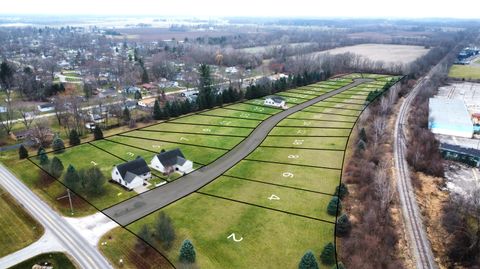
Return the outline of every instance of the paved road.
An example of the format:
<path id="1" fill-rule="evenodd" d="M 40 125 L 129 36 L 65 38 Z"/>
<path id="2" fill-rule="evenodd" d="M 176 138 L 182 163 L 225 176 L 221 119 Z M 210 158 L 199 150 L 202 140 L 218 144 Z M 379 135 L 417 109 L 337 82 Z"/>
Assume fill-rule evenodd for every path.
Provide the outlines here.
<path id="1" fill-rule="evenodd" d="M 419 81 L 413 90 L 411 91 L 402 104 L 397 118 L 395 123 L 394 140 L 394 159 L 397 181 L 397 188 L 400 198 L 404 222 L 409 236 L 410 247 L 415 259 L 417 269 L 430 269 L 437 268 L 432 250 L 428 239 L 425 230 L 416 200 L 414 191 L 411 182 L 408 165 L 406 159 L 406 136 L 403 128 L 407 123 L 408 111 L 413 100 L 424 83 L 429 80 L 429 75 L 427 75 Z M 435 68 L 434 67 L 429 74 L 433 74 Z"/>
<path id="2" fill-rule="evenodd" d="M 244 140 L 230 151 L 212 163 L 172 182 L 165 185 L 139 195 L 131 199 L 118 204 L 103 211 L 107 215 L 120 224 L 125 226 L 144 216 L 157 210 L 196 191 L 221 175 L 244 158 L 259 146 L 271 130 L 283 119 L 290 115 L 327 98 L 363 83 L 370 81 L 370 79 L 356 79 L 353 83 L 331 92 L 327 93 L 308 101 L 290 108 L 272 116 L 263 122 Z"/>
<path id="3" fill-rule="evenodd" d="M 58 242 L 75 260 L 79 264 L 81 268 L 93 268 L 103 269 L 112 267 L 97 249 L 86 241 L 81 234 L 80 234 L 60 216 L 44 202 L 38 197 L 26 186 L 22 183 L 9 171 L 2 165 L 0 165 L 0 183 L 19 203 L 23 205 L 26 210 L 45 227 L 46 233 L 51 233 Z M 0 268 L 5 268 L 1 263 Z"/>

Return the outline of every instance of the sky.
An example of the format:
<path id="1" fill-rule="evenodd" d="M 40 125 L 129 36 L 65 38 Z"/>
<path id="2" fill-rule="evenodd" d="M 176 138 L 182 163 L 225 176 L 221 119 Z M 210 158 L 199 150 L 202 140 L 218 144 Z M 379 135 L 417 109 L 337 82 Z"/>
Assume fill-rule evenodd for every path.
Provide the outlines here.
<path id="1" fill-rule="evenodd" d="M 259 17 L 366 17 L 399 18 L 475 18 L 480 19 L 480 0 L 459 0 L 455 1 L 439 0 L 330 0 L 297 0 L 291 1 L 269 0 L 241 0 L 237 1 L 227 0 L 122 0 L 84 0 L 76 1 L 54 0 L 1 0 L 0 14 L 25 14 L 48 15 L 140 15 L 218 17 L 240 16 Z"/>

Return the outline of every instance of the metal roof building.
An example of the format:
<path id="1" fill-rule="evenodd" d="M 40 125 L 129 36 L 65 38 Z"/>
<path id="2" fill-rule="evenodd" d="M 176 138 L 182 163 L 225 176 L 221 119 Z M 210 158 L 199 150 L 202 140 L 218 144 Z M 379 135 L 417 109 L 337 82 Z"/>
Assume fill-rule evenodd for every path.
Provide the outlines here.
<path id="1" fill-rule="evenodd" d="M 429 128 L 433 133 L 440 134 L 472 138 L 474 130 L 471 117 L 463 100 L 459 99 L 433 98 L 429 98 Z"/>

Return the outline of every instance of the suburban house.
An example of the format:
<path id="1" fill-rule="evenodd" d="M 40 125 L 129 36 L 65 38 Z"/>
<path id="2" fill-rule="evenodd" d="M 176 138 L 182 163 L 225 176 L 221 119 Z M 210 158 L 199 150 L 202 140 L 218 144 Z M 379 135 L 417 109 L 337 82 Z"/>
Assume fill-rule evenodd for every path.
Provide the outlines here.
<path id="1" fill-rule="evenodd" d="M 128 189 L 131 190 L 138 187 L 143 185 L 145 181 L 151 178 L 151 171 L 146 162 L 143 158 L 137 157 L 136 159 L 119 165 L 115 166 L 112 171 L 112 180 L 118 183 Z"/>
<path id="2" fill-rule="evenodd" d="M 123 89 L 124 93 L 129 94 L 136 94 L 134 93 L 138 91 L 139 93 L 141 90 L 140 88 L 133 86 L 128 86 Z"/>
<path id="3" fill-rule="evenodd" d="M 162 150 L 159 154 L 155 155 L 151 161 L 150 166 L 154 169 L 159 171 L 164 174 L 168 174 L 172 172 L 188 173 L 193 170 L 193 165 L 192 161 L 186 159 L 179 148 L 167 151 Z"/>
<path id="4" fill-rule="evenodd" d="M 157 98 L 153 97 L 151 98 L 146 98 L 138 101 L 138 105 L 142 107 L 149 108 L 153 107 L 156 99 Z"/>
<path id="5" fill-rule="evenodd" d="M 264 101 L 264 105 L 276 107 L 282 108 L 286 108 L 286 104 L 285 99 L 279 96 L 267 96 Z"/>
<path id="6" fill-rule="evenodd" d="M 147 91 L 151 91 L 156 89 L 156 86 L 154 84 L 150 83 L 145 83 L 141 85 L 143 89 L 145 89 Z"/>
<path id="7" fill-rule="evenodd" d="M 37 106 L 38 110 L 41 112 L 46 112 L 53 111 L 55 108 L 54 104 L 50 103 L 44 103 L 46 104 L 41 104 Z"/>

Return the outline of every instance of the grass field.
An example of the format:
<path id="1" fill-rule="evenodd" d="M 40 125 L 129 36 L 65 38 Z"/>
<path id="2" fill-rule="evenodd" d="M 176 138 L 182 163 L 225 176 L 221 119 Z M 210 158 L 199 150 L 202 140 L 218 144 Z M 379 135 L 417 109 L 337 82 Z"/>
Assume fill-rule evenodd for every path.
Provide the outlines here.
<path id="1" fill-rule="evenodd" d="M 456 78 L 465 79 L 469 80 L 470 79 L 475 80 L 480 79 L 480 67 L 478 66 L 464 65 L 452 65 L 452 66 L 449 71 L 449 77 Z"/>
<path id="2" fill-rule="evenodd" d="M 269 268 L 297 268 L 299 260 L 307 248 L 319 253 L 324 244 L 332 240 L 333 236 L 334 225 L 329 223 L 289 214 L 195 193 L 188 197 L 168 206 L 161 210 L 171 217 L 177 234 L 176 239 L 171 249 L 167 250 L 156 244 L 157 249 L 162 250 L 172 262 L 178 263 L 178 250 L 183 239 L 190 239 L 196 248 L 197 256 L 197 263 L 200 268 L 265 268 L 267 264 Z M 139 231 L 142 225 L 146 224 L 151 226 L 158 214 L 152 214 L 126 227 L 135 232 Z M 235 233 L 235 238 L 241 242 L 232 241 L 231 233 Z"/>
<path id="3" fill-rule="evenodd" d="M 235 109 L 242 110 L 248 112 L 253 112 L 269 114 L 272 115 L 281 112 L 281 110 L 275 108 L 263 106 L 259 106 L 246 103 L 240 103 L 238 104 L 230 105 L 224 107 L 230 109 Z"/>
<path id="4" fill-rule="evenodd" d="M 268 136 L 261 145 L 262 146 L 296 148 L 326 149 L 344 150 L 346 145 L 347 138 L 343 137 L 306 137 L 302 136 L 288 137 L 276 137 Z"/>
<path id="5" fill-rule="evenodd" d="M 209 115 L 223 117 L 232 117 L 236 118 L 247 119 L 260 120 L 260 121 L 264 120 L 269 117 L 269 115 L 261 114 L 253 112 L 246 112 L 234 110 L 227 109 L 223 108 L 219 108 L 219 109 L 212 110 L 205 112 L 204 112 L 199 115 Z"/>
<path id="6" fill-rule="evenodd" d="M 351 128 L 353 127 L 353 123 L 349 122 L 327 121 L 321 121 L 305 120 L 293 119 L 289 118 L 281 121 L 278 125 L 279 126 L 309 127 L 324 128 Z"/>
<path id="7" fill-rule="evenodd" d="M 293 119 L 314 120 L 326 120 L 330 121 L 347 122 L 355 122 L 357 117 L 353 116 L 340 115 L 332 114 L 328 114 L 324 112 L 326 114 L 315 112 L 317 113 L 306 112 L 300 111 L 288 117 L 289 119 Z"/>
<path id="8" fill-rule="evenodd" d="M 185 117 L 179 118 L 170 122 L 175 123 L 197 124 L 208 125 L 221 126 L 232 127 L 243 127 L 254 128 L 262 121 L 258 120 L 230 118 L 225 118 L 216 116 L 196 115 Z"/>
<path id="9" fill-rule="evenodd" d="M 227 135 L 232 135 L 244 137 L 249 135 L 253 129 L 249 128 L 221 127 L 223 126 L 208 126 L 192 125 L 169 123 L 163 123 L 144 128 L 139 130 L 161 131 L 166 132 L 188 133 L 199 134 Z"/>
<path id="10" fill-rule="evenodd" d="M 350 133 L 350 129 L 346 129 L 314 128 L 307 128 L 287 127 L 277 126 L 270 132 L 269 136 L 285 136 L 285 135 L 293 137 L 302 136 L 323 136 L 321 137 L 330 136 L 348 136 Z"/>
<path id="11" fill-rule="evenodd" d="M 73 269 L 77 268 L 73 262 L 63 253 L 59 252 L 55 252 L 51 253 L 47 253 L 36 256 L 20 263 L 10 268 L 11 269 L 31 269 L 34 265 L 48 263 L 54 268 L 69 269 Z"/>
<path id="12" fill-rule="evenodd" d="M 0 247 L 0 258 L 14 252 L 27 246 L 39 239 L 43 233 L 43 227 L 33 219 L 11 195 L 1 188 L 0 189 Z"/>

